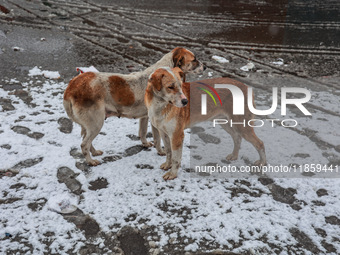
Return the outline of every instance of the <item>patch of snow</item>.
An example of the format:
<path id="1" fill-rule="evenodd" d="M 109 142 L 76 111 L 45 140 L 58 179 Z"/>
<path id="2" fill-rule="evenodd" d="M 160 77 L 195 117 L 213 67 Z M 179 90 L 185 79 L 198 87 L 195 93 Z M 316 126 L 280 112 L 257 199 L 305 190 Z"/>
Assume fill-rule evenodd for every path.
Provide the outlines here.
<path id="1" fill-rule="evenodd" d="M 198 244 L 197 243 L 193 243 L 191 244 L 190 244 L 185 247 L 185 251 L 189 251 L 196 252 L 199 248 Z"/>
<path id="2" fill-rule="evenodd" d="M 59 79 L 60 77 L 60 75 L 58 71 L 52 71 L 42 70 L 36 66 L 33 69 L 29 70 L 29 76 L 37 76 L 42 75 L 46 78 L 51 79 Z"/>
<path id="3" fill-rule="evenodd" d="M 29 70 L 29 72 L 28 76 L 33 76 L 42 75 L 42 72 L 36 65 L 33 69 Z"/>
<path id="4" fill-rule="evenodd" d="M 240 253 L 254 252 L 256 254 L 262 249 L 269 249 L 267 242 L 280 247 L 282 254 L 287 254 L 287 250 L 297 242 L 290 232 L 290 228 L 297 228 L 308 235 L 323 255 L 327 253 L 321 242 L 325 240 L 333 245 L 337 255 L 340 253 L 340 242 L 332 242 L 332 238 L 340 235 L 340 227 L 325 222 L 325 217 L 332 216 L 340 217 L 340 178 L 311 179 L 293 178 L 288 179 L 276 178 L 274 183 L 283 187 L 296 189 L 295 199 L 306 202 L 299 211 L 293 209 L 290 205 L 274 200 L 268 187 L 261 184 L 257 178 L 242 179 L 250 184 L 244 185 L 235 179 L 223 177 L 215 178 L 193 178 L 191 174 L 182 170 L 190 166 L 190 140 L 189 130 L 185 132 L 182 165 L 177 179 L 167 182 L 162 179 L 164 171 L 159 168 L 166 158 L 158 156 L 155 149 L 144 150 L 134 155 L 93 167 L 88 174 L 76 168 L 75 164 L 80 159 L 74 159 L 70 154 L 71 148 L 80 148 L 81 138 L 79 125 L 74 124 L 72 134 L 66 134 L 59 131 L 58 119 L 67 116 L 63 107 L 63 92 L 68 84 L 46 79 L 41 85 L 35 87 L 28 84 L 35 108 L 29 107 L 15 96 L 0 88 L 0 97 L 18 102 L 13 111 L 1 112 L 1 122 L 0 145 L 8 144 L 12 147 L 8 150 L 0 147 L 0 152 L 3 158 L 0 168 L 4 170 L 10 169 L 22 160 L 43 157 L 42 161 L 36 165 L 20 169 L 18 174 L 12 177 L 4 176 L 0 179 L 0 199 L 21 198 L 13 203 L 0 203 L 0 250 L 5 254 L 11 250 L 25 250 L 25 244 L 14 239 L 4 239 L 5 233 L 22 238 L 32 246 L 32 254 L 47 253 L 46 233 L 54 232 L 53 241 L 49 246 L 54 254 L 77 253 L 84 244 L 85 236 L 74 224 L 66 221 L 58 211 L 63 211 L 60 207 L 74 205 L 97 221 L 102 231 L 112 233 L 129 224 L 139 228 L 146 224 L 155 228 L 155 234 L 161 238 L 157 243 L 160 247 L 168 245 L 169 238 L 185 240 L 186 250 L 194 252 L 199 249 L 199 244 L 207 240 L 219 246 L 232 247 L 231 242 L 242 242 L 242 246 L 230 251 Z M 328 163 L 325 153 L 309 137 L 279 126 L 260 128 L 254 130 L 265 143 L 268 162 L 273 163 L 291 162 L 301 164 L 307 160 L 293 156 L 297 153 L 309 154 L 311 163 Z M 125 135 L 138 133 L 138 120 L 112 117 L 106 120 L 102 130 L 107 135 L 98 135 L 93 143 L 95 147 L 104 151 L 104 155 L 96 158 L 102 161 L 103 157 L 119 154 L 123 155 L 125 150 L 141 143 L 130 139 Z M 335 145 L 340 131 L 337 127 L 340 126 L 339 118 L 315 109 L 312 118 L 299 117 L 288 111 L 286 118 L 295 118 L 299 121 L 298 130 L 317 129 L 316 136 Z M 67 186 L 57 180 L 57 172 L 59 167 L 68 167 L 75 172 L 84 192 L 80 201 L 70 195 Z M 332 92 L 315 93 L 312 103 L 339 113 L 338 99 Z M 236 165 L 244 165 L 246 160 L 255 161 L 258 157 L 254 148 L 248 142 L 243 141 Z M 11 129 L 17 125 L 25 126 L 33 132 L 40 132 L 46 135 L 37 141 L 25 135 L 16 133 Z M 108 187 L 98 190 L 89 190 L 89 182 L 105 177 L 108 183 Z M 39 210 L 33 212 L 27 205 L 43 198 L 49 202 Z M 232 139 L 226 134 L 224 144 L 228 145 L 223 153 L 223 159 L 228 151 L 232 151 Z M 30 70 L 30 76 L 41 75 L 43 71 L 36 67 Z M 315 192 L 321 188 L 326 189 L 329 195 L 318 197 Z M 137 215 L 135 220 L 127 223 L 124 218 L 131 213 Z M 138 169 L 135 164 L 149 164 L 153 169 Z M 326 238 L 322 238 L 315 232 L 318 227 L 326 232 Z M 23 183 L 27 188 L 12 189 L 11 185 Z M 53 114 L 46 112 L 46 100 L 52 107 L 48 108 Z M 314 205 L 313 201 L 321 201 L 325 206 Z M 215 144 L 207 144 L 207 154 Z M 301 246 L 301 254 L 310 252 Z M 22 115 L 27 116 L 21 122 L 17 122 Z M 280 115 L 273 114 L 271 118 L 280 118 Z M 246 191 L 233 194 L 238 189 Z M 259 194 L 251 197 L 250 192 Z"/>
<path id="5" fill-rule="evenodd" d="M 59 79 L 60 77 L 60 75 L 58 71 L 42 71 L 43 75 L 45 78 L 54 79 Z"/>
<path id="6" fill-rule="evenodd" d="M 50 198 L 47 203 L 48 207 L 51 211 L 54 211 L 59 213 L 66 214 L 74 212 L 76 209 L 77 211 L 77 207 L 79 200 L 79 198 L 74 195 L 68 193 L 64 193 L 62 194 L 58 194 L 57 196 L 51 197 Z"/>
<path id="7" fill-rule="evenodd" d="M 15 78 L 11 78 L 13 79 L 10 79 L 9 83 L 19 83 L 19 81 Z"/>

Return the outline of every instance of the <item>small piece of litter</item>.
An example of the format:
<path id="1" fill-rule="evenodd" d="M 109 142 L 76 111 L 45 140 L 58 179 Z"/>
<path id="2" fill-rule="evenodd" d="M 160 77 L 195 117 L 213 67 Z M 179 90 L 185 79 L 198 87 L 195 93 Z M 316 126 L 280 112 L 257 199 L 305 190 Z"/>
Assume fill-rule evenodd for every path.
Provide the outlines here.
<path id="1" fill-rule="evenodd" d="M 212 59 L 213 59 L 220 63 L 229 63 L 229 59 L 228 61 L 226 58 L 214 55 L 213 57 L 212 55 Z"/>
<path id="2" fill-rule="evenodd" d="M 272 64 L 277 65 L 283 65 L 284 64 L 284 60 L 282 58 L 278 58 L 277 61 L 271 62 Z"/>
<path id="3" fill-rule="evenodd" d="M 213 73 L 214 72 L 208 72 L 208 77 L 212 77 Z"/>
<path id="4" fill-rule="evenodd" d="M 248 63 L 248 64 L 240 68 L 241 70 L 246 71 L 246 72 L 251 70 L 255 68 L 255 65 L 251 62 Z"/>
<path id="5" fill-rule="evenodd" d="M 4 175 L 8 177 L 12 177 L 13 175 L 13 173 L 11 172 L 5 172 L 5 174 Z"/>
<path id="6" fill-rule="evenodd" d="M 100 72 L 93 66 L 89 66 L 91 67 L 78 67 L 77 66 L 76 71 L 81 73 L 90 72 Z"/>
<path id="7" fill-rule="evenodd" d="M 23 49 L 19 47 L 13 47 L 11 48 L 15 51 L 22 51 Z"/>

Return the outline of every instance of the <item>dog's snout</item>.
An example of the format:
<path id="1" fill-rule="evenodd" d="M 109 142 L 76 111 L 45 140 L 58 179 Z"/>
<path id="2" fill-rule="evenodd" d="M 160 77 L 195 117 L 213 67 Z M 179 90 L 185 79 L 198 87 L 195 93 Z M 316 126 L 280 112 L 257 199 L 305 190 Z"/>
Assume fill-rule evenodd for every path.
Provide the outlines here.
<path id="1" fill-rule="evenodd" d="M 188 104 L 188 99 L 184 98 L 186 99 L 182 99 L 181 101 L 184 106 Z"/>

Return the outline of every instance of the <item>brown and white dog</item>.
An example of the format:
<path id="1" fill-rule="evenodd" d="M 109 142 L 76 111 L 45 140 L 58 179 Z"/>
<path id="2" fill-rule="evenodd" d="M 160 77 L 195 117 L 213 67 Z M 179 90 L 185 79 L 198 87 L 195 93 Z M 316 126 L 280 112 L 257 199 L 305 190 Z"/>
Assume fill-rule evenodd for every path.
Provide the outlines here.
<path id="1" fill-rule="evenodd" d="M 88 164 L 94 166 L 100 164 L 100 161 L 92 159 L 89 152 L 91 152 L 93 156 L 102 155 L 103 152 L 94 148 L 92 142 L 100 131 L 106 118 L 112 116 L 132 118 L 140 118 L 140 126 L 139 135 L 144 147 L 152 147 L 152 143 L 147 142 L 146 138 L 148 121 L 147 112 L 144 102 L 144 96 L 149 76 L 158 68 L 162 66 L 173 67 L 178 67 L 185 73 L 195 72 L 197 73 L 203 71 L 204 67 L 196 58 L 192 52 L 183 48 L 176 48 L 165 55 L 156 63 L 143 71 L 132 73 L 127 75 L 114 73 L 110 73 L 98 72 L 100 73 L 89 72 L 81 74 L 72 79 L 65 91 L 63 104 L 70 119 L 77 123 L 81 126 L 81 134 L 83 138 L 81 145 L 82 152 Z M 153 128 L 155 145 L 159 154 L 164 154 L 160 145 L 159 134 Z"/>
<path id="2" fill-rule="evenodd" d="M 181 69 L 164 67 L 156 70 L 150 77 L 145 95 L 145 103 L 148 109 L 148 115 L 153 126 L 158 129 L 164 143 L 166 152 L 166 162 L 159 167 L 165 170 L 172 169 L 162 177 L 166 180 L 170 180 L 177 177 L 177 173 L 181 163 L 184 134 L 184 129 L 188 128 L 197 123 L 218 118 L 231 119 L 235 122 L 247 121 L 253 119 L 253 115 L 246 106 L 244 115 L 233 115 L 233 100 L 231 92 L 227 90 L 216 89 L 220 96 L 223 103 L 223 107 L 215 107 L 207 105 L 209 110 L 207 115 L 201 115 L 201 105 L 191 105 L 200 103 L 202 91 L 197 88 L 197 92 L 190 94 L 190 90 L 194 89 L 202 83 L 212 86 L 215 84 L 231 84 L 236 86 L 243 91 L 245 98 L 247 98 L 247 86 L 240 82 L 227 78 L 217 78 L 188 83 L 181 83 L 184 75 Z M 246 139 L 249 142 L 255 147 L 259 154 L 260 159 L 254 163 L 261 166 L 266 164 L 266 158 L 264 144 L 256 135 L 252 127 L 240 125 L 235 125 L 231 127 L 227 125 L 220 125 L 232 136 L 234 143 L 234 148 L 232 153 L 227 156 L 227 160 L 237 160 L 242 138 Z"/>

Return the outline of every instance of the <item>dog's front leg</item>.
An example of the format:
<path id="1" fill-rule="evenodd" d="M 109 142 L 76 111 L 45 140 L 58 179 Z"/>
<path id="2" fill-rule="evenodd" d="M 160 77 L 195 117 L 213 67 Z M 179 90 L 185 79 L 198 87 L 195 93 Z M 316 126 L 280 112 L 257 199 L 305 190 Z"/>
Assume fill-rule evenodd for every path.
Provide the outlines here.
<path id="1" fill-rule="evenodd" d="M 164 170 L 167 170 L 171 168 L 172 155 L 171 148 L 170 139 L 168 135 L 162 131 L 160 131 L 160 134 L 164 143 L 166 155 L 166 162 L 161 165 L 160 168 Z"/>
<path id="2" fill-rule="evenodd" d="M 162 149 L 161 144 L 161 139 L 160 134 L 157 128 L 152 125 L 152 130 L 154 141 L 154 145 L 156 148 L 158 154 L 162 156 L 166 155 L 165 151 Z"/>
<path id="3" fill-rule="evenodd" d="M 171 166 L 171 170 L 164 175 L 163 178 L 165 180 L 171 180 L 176 178 L 178 170 L 181 165 L 182 154 L 184 135 L 184 133 L 182 130 L 183 133 L 179 134 L 177 134 L 171 137 L 171 149 L 172 157 Z"/>
<path id="4" fill-rule="evenodd" d="M 148 117 L 142 117 L 144 118 L 140 118 L 139 125 L 139 136 L 141 140 L 143 146 L 145 147 L 149 147 L 153 146 L 153 144 L 152 142 L 148 142 L 146 138 L 147 133 L 148 121 Z"/>

